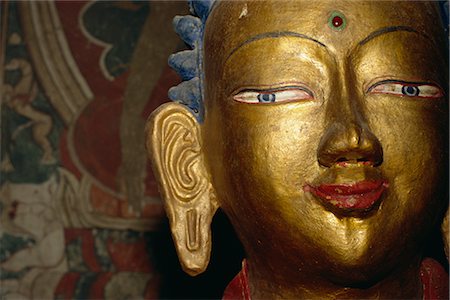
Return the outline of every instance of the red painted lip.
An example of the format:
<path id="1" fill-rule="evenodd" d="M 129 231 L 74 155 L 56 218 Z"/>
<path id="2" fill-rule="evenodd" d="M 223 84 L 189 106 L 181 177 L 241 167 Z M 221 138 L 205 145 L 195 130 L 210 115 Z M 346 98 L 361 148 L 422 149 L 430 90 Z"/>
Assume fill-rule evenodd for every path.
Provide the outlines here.
<path id="1" fill-rule="evenodd" d="M 388 182 L 384 180 L 365 180 L 351 184 L 322 184 L 318 186 L 312 186 L 308 184 L 304 186 L 304 192 L 310 192 L 325 202 L 342 209 L 359 210 L 368 210 L 372 208 L 388 186 Z"/>

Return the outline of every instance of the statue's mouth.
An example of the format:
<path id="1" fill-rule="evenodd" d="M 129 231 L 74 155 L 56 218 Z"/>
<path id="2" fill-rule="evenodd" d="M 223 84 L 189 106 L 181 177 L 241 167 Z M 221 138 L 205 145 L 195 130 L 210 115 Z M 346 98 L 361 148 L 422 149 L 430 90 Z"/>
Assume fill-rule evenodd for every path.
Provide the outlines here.
<path id="1" fill-rule="evenodd" d="M 378 179 L 376 180 L 364 180 L 353 183 L 339 184 L 322 184 L 314 186 L 308 184 L 303 187 L 305 192 L 310 192 L 321 200 L 327 205 L 331 205 L 336 208 L 351 211 L 370 211 L 379 201 L 383 193 L 389 185 L 387 181 Z"/>

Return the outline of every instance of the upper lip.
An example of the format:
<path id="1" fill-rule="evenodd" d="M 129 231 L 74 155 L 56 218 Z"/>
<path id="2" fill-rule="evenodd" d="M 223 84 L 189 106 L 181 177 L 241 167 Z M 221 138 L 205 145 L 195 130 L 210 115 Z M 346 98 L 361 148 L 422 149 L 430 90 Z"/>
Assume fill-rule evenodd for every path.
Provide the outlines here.
<path id="1" fill-rule="evenodd" d="M 370 211 L 379 201 L 384 191 L 388 186 L 388 181 L 381 179 L 367 179 L 356 182 L 342 184 L 326 183 L 315 185 L 306 184 L 303 189 L 307 192 L 310 192 L 321 200 L 327 206 L 331 206 L 346 211 Z"/>

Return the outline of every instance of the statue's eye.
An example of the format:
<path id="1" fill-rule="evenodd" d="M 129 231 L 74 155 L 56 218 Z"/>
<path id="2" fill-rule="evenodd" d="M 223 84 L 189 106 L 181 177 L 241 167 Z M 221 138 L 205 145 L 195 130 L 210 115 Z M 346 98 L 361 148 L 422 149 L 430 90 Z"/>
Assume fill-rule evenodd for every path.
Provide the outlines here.
<path id="1" fill-rule="evenodd" d="M 295 101 L 308 100 L 313 99 L 312 93 L 304 89 L 297 87 L 292 87 L 288 88 L 279 89 L 271 90 L 246 90 L 236 94 L 233 98 L 235 101 L 247 103 L 269 103 L 290 102 Z"/>
<path id="2" fill-rule="evenodd" d="M 402 97 L 406 96 L 407 97 L 432 98 L 439 98 L 443 96 L 443 93 L 441 89 L 435 85 L 426 83 L 416 83 L 393 81 L 383 81 L 377 83 L 373 85 L 368 89 L 368 93 L 384 94 L 388 94 L 397 95 Z"/>

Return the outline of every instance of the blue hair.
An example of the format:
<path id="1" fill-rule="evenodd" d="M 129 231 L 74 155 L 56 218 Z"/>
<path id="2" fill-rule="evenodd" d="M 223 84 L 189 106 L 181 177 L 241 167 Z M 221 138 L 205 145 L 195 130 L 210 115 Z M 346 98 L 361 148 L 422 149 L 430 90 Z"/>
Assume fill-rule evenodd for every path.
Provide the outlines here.
<path id="1" fill-rule="evenodd" d="M 171 100 L 186 105 L 193 113 L 199 122 L 202 122 L 204 117 L 203 92 L 203 84 L 204 80 L 202 71 L 203 65 L 203 37 L 205 24 L 208 16 L 211 10 L 215 0 L 190 0 L 189 3 L 191 15 L 183 16 L 176 16 L 173 21 L 173 24 L 176 32 L 183 40 L 187 44 L 191 47 L 191 50 L 186 50 L 173 54 L 169 58 L 168 63 L 181 77 L 183 82 L 176 86 L 169 89 L 168 95 Z"/>
<path id="2" fill-rule="evenodd" d="M 190 11 L 192 15 L 182 16 L 176 16 L 173 21 L 173 24 L 176 32 L 182 39 L 186 43 L 191 47 L 191 50 L 186 50 L 173 54 L 169 58 L 168 63 L 181 77 L 183 81 L 180 84 L 169 89 L 168 95 L 171 100 L 185 105 L 191 110 L 199 122 L 203 122 L 204 116 L 203 93 L 204 74 L 203 73 L 203 39 L 205 24 L 208 17 L 216 0 L 188 0 Z M 449 1 L 439 1 L 440 10 L 446 33 L 448 34 L 449 24 Z"/>

